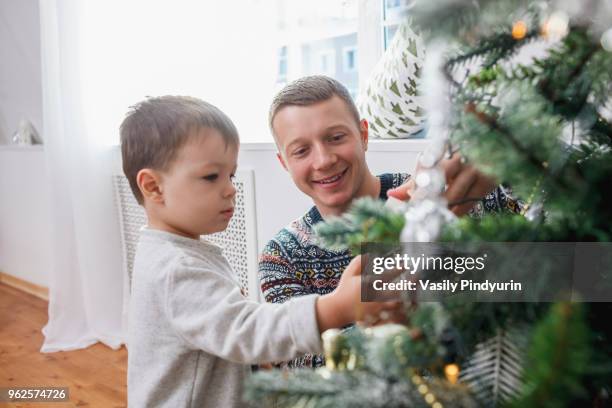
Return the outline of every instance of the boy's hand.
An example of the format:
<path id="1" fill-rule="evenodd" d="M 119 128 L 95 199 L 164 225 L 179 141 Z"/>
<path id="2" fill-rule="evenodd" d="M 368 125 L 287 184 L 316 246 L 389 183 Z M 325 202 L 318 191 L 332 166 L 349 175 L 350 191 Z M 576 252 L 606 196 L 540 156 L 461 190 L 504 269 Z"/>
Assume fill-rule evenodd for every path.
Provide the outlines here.
<path id="1" fill-rule="evenodd" d="M 388 302 L 361 302 L 361 256 L 358 256 L 352 260 L 343 273 L 338 286 L 332 293 L 320 297 L 317 302 L 316 306 L 319 329 L 321 333 L 330 328 L 339 328 L 356 321 L 366 319 L 397 320 L 401 318 L 401 302 L 394 301 Z M 386 312 L 386 316 L 381 316 L 382 312 Z"/>

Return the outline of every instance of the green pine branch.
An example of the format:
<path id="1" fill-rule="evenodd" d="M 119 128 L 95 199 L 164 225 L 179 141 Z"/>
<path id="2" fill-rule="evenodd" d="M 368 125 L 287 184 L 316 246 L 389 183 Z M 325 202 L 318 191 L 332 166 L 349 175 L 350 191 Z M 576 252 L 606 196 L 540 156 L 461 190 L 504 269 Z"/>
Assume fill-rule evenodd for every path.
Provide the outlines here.
<path id="1" fill-rule="evenodd" d="M 531 30 L 526 34 L 524 38 L 518 40 L 513 37 L 511 33 L 511 27 L 506 30 L 495 34 L 482 40 L 479 44 L 466 52 L 463 52 L 459 55 L 447 60 L 444 67 L 445 71 L 450 72 L 458 66 L 482 57 L 484 60 L 482 66 L 485 69 L 491 68 L 501 60 L 506 59 L 516 54 L 521 48 L 539 37 L 539 30 Z"/>
<path id="2" fill-rule="evenodd" d="M 355 201 L 347 213 L 340 217 L 333 217 L 323 223 L 319 223 L 315 227 L 316 234 L 320 237 L 324 245 L 333 250 L 341 250 L 350 249 L 353 254 L 360 254 L 362 243 L 384 243 L 397 244 L 405 222 L 403 215 L 385 207 L 382 201 L 369 198 L 363 198 Z"/>
<path id="3" fill-rule="evenodd" d="M 572 406 L 572 401 L 576 404 L 585 403 L 584 398 L 588 398 L 583 381 L 590 359 L 590 331 L 586 323 L 582 304 L 564 302 L 553 305 L 548 315 L 535 329 L 529 354 L 528 363 L 524 371 L 526 387 L 525 392 L 511 406 L 525 408 L 534 407 L 565 407 Z"/>

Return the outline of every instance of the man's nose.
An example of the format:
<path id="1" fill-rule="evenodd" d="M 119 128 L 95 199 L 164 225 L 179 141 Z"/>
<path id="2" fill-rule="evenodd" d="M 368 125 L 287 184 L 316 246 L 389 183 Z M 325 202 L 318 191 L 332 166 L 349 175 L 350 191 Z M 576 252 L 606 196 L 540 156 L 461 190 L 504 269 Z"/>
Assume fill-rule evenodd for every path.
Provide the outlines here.
<path id="1" fill-rule="evenodd" d="M 337 157 L 335 153 L 329 148 L 325 146 L 319 146 L 314 149 L 315 158 L 314 156 L 314 167 L 316 170 L 325 169 L 333 165 L 337 161 Z"/>

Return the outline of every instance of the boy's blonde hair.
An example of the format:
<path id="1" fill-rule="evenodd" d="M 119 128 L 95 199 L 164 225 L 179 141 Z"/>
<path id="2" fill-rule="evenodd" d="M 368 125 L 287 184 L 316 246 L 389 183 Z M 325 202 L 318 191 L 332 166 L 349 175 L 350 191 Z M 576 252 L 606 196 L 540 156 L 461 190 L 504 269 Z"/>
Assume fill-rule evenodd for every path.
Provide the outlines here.
<path id="1" fill-rule="evenodd" d="M 217 130 L 223 137 L 226 144 L 238 146 L 239 142 L 238 132 L 233 123 L 226 114 L 216 107 L 197 98 L 184 96 L 164 96 L 160 97 L 149 98 L 131 107 L 120 127 L 121 147 L 124 174 L 128 180 L 132 191 L 139 204 L 143 205 L 143 196 L 137 185 L 136 177 L 139 171 L 145 168 L 149 168 L 162 171 L 168 168 L 181 147 L 202 128 L 209 128 Z"/>

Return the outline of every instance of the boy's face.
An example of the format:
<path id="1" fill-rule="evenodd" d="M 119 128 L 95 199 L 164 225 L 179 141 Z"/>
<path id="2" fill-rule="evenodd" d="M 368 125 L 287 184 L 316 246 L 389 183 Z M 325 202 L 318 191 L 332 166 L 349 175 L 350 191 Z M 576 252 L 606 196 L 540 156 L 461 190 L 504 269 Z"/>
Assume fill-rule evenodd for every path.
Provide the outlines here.
<path id="1" fill-rule="evenodd" d="M 336 95 L 327 100 L 308 106 L 288 106 L 281 109 L 274 118 L 273 126 L 279 151 L 279 159 L 299 189 L 312 198 L 315 204 L 323 215 L 339 215 L 349 207 L 353 199 L 357 197 L 366 177 L 367 168 L 365 159 L 368 137 L 367 122 L 363 121 L 358 124 L 343 100 Z"/>
<path id="2" fill-rule="evenodd" d="M 232 180 L 237 167 L 238 146 L 226 144 L 219 132 L 213 129 L 201 129 L 204 134 L 193 137 L 182 146 L 167 170 L 159 173 L 160 177 L 159 186 L 161 196 L 159 205 L 156 212 L 159 216 L 157 223 L 149 222 L 155 227 L 181 235 L 196 239 L 201 235 L 219 232 L 226 228 L 233 214 L 236 190 Z"/>

